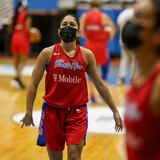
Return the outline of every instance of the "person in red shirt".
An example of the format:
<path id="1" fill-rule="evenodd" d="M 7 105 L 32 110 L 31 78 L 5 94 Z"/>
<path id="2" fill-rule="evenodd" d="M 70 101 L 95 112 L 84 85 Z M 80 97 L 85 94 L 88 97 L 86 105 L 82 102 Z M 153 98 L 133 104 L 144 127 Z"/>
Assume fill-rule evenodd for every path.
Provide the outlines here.
<path id="1" fill-rule="evenodd" d="M 99 70 L 105 70 L 105 73 L 102 73 L 101 75 L 104 80 L 107 80 L 107 75 L 109 63 L 109 57 L 107 44 L 110 39 L 112 39 L 115 33 L 115 27 L 109 16 L 100 10 L 100 1 L 98 0 L 91 0 L 90 5 L 91 9 L 83 14 L 80 19 L 81 29 L 82 33 L 82 37 L 84 37 L 86 42 L 85 43 L 85 47 L 91 50 L 93 53 L 96 59 L 97 67 L 101 69 Z M 90 80 L 89 87 L 90 94 L 91 100 L 92 102 L 96 101 L 93 83 L 92 84 Z"/>
<path id="2" fill-rule="evenodd" d="M 126 96 L 126 100 L 125 104 L 126 108 L 125 116 L 126 138 L 126 144 L 127 154 L 128 160 L 160 160 L 160 0 L 145 0 L 138 2 L 135 6 L 135 13 L 133 19 L 127 22 L 122 30 L 122 39 L 127 48 L 133 51 L 137 64 L 138 72 L 132 83 L 128 89 Z"/>
<path id="3" fill-rule="evenodd" d="M 27 5 L 27 1 L 25 0 L 21 0 L 23 1 L 19 1 L 16 6 L 14 15 L 13 20 L 13 31 L 11 39 L 11 45 L 10 43 L 11 52 L 14 56 L 15 62 L 14 61 L 15 65 L 16 75 L 14 80 L 12 82 L 11 80 L 11 85 L 22 89 L 26 87 L 25 86 L 22 81 L 21 78 L 21 73 L 26 63 L 28 53 L 29 53 L 30 46 L 29 37 L 29 32 L 31 24 L 31 20 L 29 16 L 28 17 Z"/>
<path id="4" fill-rule="evenodd" d="M 100 94 L 113 112 L 113 116 L 116 124 L 115 127 L 116 131 L 120 131 L 123 127 L 122 123 L 121 118 L 108 89 L 98 73 L 96 66 L 96 62 L 93 53 L 89 50 L 77 44 L 77 38 L 80 36 L 79 23 L 74 16 L 68 15 L 62 19 L 58 32 L 61 40 L 60 43 L 54 45 L 43 49 L 38 58 L 35 65 L 27 92 L 27 98 L 26 111 L 25 115 L 22 120 L 22 127 L 25 126 L 34 125 L 32 115 L 33 105 L 36 95 L 37 88 L 45 70 L 47 71 L 45 82 L 45 90 L 44 101 L 45 110 L 42 115 L 43 119 L 43 122 L 41 120 L 40 126 L 42 126 L 44 121 L 44 126 L 40 129 L 43 129 L 44 129 L 45 143 L 40 145 L 47 145 L 48 155 L 49 153 L 50 160 L 63 160 L 63 152 L 65 141 L 67 145 L 68 155 L 68 160 L 80 160 L 83 147 L 85 143 L 85 139 L 87 128 L 87 109 L 86 105 L 88 101 L 88 95 L 85 75 L 86 71 L 92 79 L 96 87 Z M 40 131 L 41 134 L 44 131 L 40 130 Z"/>

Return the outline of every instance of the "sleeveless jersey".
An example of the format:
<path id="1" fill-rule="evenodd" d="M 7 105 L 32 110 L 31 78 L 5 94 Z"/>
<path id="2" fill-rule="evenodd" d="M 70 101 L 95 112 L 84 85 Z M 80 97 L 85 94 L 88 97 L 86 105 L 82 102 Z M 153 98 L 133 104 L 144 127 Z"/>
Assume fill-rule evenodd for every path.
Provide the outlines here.
<path id="1" fill-rule="evenodd" d="M 14 30 L 16 32 L 23 32 L 27 35 L 25 36 L 30 36 L 27 34 L 29 34 L 26 29 L 26 23 L 25 25 L 26 22 L 27 10 L 21 10 L 23 11 L 19 11 L 18 14 L 17 19 L 16 17 L 16 22 Z"/>
<path id="2" fill-rule="evenodd" d="M 25 27 L 25 20 L 27 13 L 27 11 L 25 10 L 23 10 L 19 12 L 16 20 L 16 25 L 21 25 L 24 30 Z"/>
<path id="3" fill-rule="evenodd" d="M 126 133 L 127 131 L 126 137 L 126 141 L 128 153 L 128 160 L 160 160 L 160 116 L 158 117 L 157 117 L 152 113 L 150 104 L 150 100 L 151 94 L 155 80 L 160 73 L 160 65 L 157 65 L 154 69 L 151 74 L 141 86 L 139 87 L 134 86 L 134 83 L 128 91 L 126 95 L 126 108 L 125 119 Z"/>
<path id="4" fill-rule="evenodd" d="M 11 40 L 11 52 L 15 54 L 20 53 L 27 54 L 29 51 L 29 46 L 30 48 L 29 41 L 29 34 L 27 30 L 26 31 L 26 27 L 25 22 L 26 24 L 26 19 L 27 11 L 25 10 L 23 10 L 18 12 L 18 15 L 16 19 L 16 23 L 15 25 L 13 34 Z"/>
<path id="5" fill-rule="evenodd" d="M 82 52 L 79 45 L 76 46 L 76 49 L 75 54 L 73 58 L 68 57 L 61 47 L 60 44 L 56 44 L 54 47 L 52 55 L 49 64 L 47 68 L 47 73 L 45 83 L 45 93 L 44 97 L 43 97 L 47 104 L 51 106 L 63 108 L 67 107 L 72 108 L 85 105 L 87 103 L 88 99 L 88 94 L 86 81 L 85 74 L 86 68 L 82 53 Z"/>
<path id="6" fill-rule="evenodd" d="M 97 64 L 98 64 L 102 65 L 106 63 L 106 58 L 107 58 L 106 54 L 107 50 L 107 43 L 108 38 L 104 29 L 104 27 L 102 23 L 102 13 L 99 11 L 91 11 L 93 10 L 89 11 L 86 14 L 84 22 L 84 32 L 86 40 L 86 42 L 85 47 L 89 49 L 94 53 L 96 60 Z"/>

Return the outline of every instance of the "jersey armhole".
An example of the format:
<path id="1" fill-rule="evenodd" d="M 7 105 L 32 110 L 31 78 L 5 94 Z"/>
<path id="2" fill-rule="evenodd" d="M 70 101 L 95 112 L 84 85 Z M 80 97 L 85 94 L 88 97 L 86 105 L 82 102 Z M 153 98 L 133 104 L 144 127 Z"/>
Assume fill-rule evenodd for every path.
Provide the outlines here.
<path id="1" fill-rule="evenodd" d="M 79 46 L 81 51 L 83 60 L 85 66 L 86 68 L 88 64 L 87 57 L 86 59 L 85 55 L 84 51 L 85 53 L 84 48 L 84 47 Z"/>

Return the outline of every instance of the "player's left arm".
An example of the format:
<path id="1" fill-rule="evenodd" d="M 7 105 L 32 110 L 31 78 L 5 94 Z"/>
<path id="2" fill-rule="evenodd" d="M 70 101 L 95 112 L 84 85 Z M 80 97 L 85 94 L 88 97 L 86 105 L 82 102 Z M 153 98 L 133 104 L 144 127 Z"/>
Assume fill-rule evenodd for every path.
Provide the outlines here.
<path id="1" fill-rule="evenodd" d="M 151 93 L 150 104 L 152 112 L 157 116 L 160 117 L 160 75 L 159 75 L 156 80 L 155 82 Z"/>
<path id="2" fill-rule="evenodd" d="M 100 76 L 98 72 L 95 58 L 93 54 L 90 50 L 85 50 L 85 51 L 84 55 L 86 60 L 87 66 L 86 65 L 87 71 L 87 73 L 92 80 L 95 85 L 96 88 L 101 96 L 107 104 L 111 110 L 112 110 L 114 119 L 115 119 L 116 124 L 115 128 L 117 132 L 118 131 L 122 130 L 123 126 L 121 118 L 117 108 L 113 100 L 108 88 Z"/>
<path id="3" fill-rule="evenodd" d="M 109 39 L 112 39 L 114 36 L 116 32 L 116 28 L 109 16 L 107 14 L 103 13 L 102 16 L 102 23 L 104 27 L 104 31 L 105 30 L 108 35 L 109 33 Z"/>

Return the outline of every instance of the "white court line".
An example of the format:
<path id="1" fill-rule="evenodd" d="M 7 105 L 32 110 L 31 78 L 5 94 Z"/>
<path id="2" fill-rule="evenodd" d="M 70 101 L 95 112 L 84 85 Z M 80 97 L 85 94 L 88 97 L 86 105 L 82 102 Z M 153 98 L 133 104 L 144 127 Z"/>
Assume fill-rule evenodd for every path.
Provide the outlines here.
<path id="1" fill-rule="evenodd" d="M 14 76 L 15 74 L 15 70 L 13 65 L 5 64 L 0 64 L 0 76 Z M 30 76 L 32 74 L 33 66 L 35 65 L 26 65 L 23 70 L 22 73 L 22 75 L 26 76 Z"/>
<path id="2" fill-rule="evenodd" d="M 114 126 L 115 128 L 115 123 L 113 117 L 112 111 L 110 109 L 103 106 L 99 106 L 92 108 L 89 105 L 88 110 L 88 132 L 93 133 L 113 134 L 117 134 L 115 131 Z M 33 111 L 33 119 L 36 127 L 40 126 L 39 125 L 41 115 L 41 111 Z M 21 122 L 20 121 L 23 117 L 25 113 L 19 113 L 12 116 L 12 120 L 17 123 Z M 119 112 L 123 120 L 124 114 L 124 107 L 118 107 Z M 118 133 L 119 134 L 125 133 L 124 129 L 123 128 L 123 132 Z"/>

